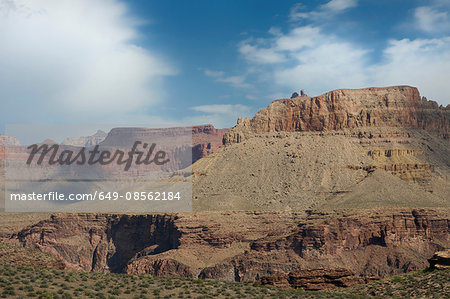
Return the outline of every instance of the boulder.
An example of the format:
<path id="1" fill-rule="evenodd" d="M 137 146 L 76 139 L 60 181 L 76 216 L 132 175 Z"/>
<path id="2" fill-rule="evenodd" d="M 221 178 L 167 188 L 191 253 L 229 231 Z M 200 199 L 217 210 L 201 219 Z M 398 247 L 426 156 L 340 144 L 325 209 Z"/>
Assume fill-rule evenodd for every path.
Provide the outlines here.
<path id="1" fill-rule="evenodd" d="M 450 269 L 450 249 L 446 249 L 446 250 L 436 252 L 432 257 L 428 260 L 430 264 L 430 269 L 439 269 L 437 270 L 444 269 Z"/>

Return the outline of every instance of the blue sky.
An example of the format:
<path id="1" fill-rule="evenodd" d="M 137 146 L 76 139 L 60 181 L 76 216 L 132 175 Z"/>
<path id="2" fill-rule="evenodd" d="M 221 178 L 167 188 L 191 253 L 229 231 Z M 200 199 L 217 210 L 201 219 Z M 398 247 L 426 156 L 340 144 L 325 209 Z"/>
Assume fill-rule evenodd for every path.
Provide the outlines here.
<path id="1" fill-rule="evenodd" d="M 395 0 L 267 1 L 170 0 L 164 1 L 76 0 L 0 0 L 0 97 L 2 104 L 0 127 L 10 123 L 105 123 L 154 125 L 202 124 L 211 123 L 218 127 L 233 127 L 238 116 L 250 116 L 273 100 L 303 89 L 312 97 L 336 88 L 355 88 L 404 84 L 417 86 L 423 95 L 444 105 L 450 104 L 450 0 L 414 1 Z"/>

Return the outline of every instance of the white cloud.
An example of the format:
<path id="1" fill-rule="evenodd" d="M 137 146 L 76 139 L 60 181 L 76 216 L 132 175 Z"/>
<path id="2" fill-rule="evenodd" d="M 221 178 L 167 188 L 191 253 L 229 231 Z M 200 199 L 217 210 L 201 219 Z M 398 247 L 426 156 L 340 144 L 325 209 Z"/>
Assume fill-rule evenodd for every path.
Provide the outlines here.
<path id="1" fill-rule="evenodd" d="M 233 87 L 242 88 L 247 88 L 251 86 L 246 82 L 246 75 L 230 76 L 225 76 L 225 73 L 222 71 L 215 71 L 207 69 L 202 70 L 206 76 L 214 78 L 216 82 L 220 82 L 227 83 L 233 86 Z"/>
<path id="2" fill-rule="evenodd" d="M 450 17 L 447 11 L 442 11 L 437 7 L 427 6 L 423 6 L 415 9 L 414 15 L 418 28 L 428 33 L 433 33 L 446 32 L 450 31 Z"/>
<path id="3" fill-rule="evenodd" d="M 236 76 L 226 81 L 223 74 L 217 77 L 216 81 L 229 82 L 233 80 L 236 87 L 246 78 L 245 84 L 263 87 L 246 96 L 248 100 L 263 99 L 269 94 L 272 98 L 288 97 L 291 92 L 303 89 L 310 95 L 318 95 L 333 89 L 346 88 L 361 88 L 371 86 L 412 85 L 418 87 L 422 94 L 444 105 L 450 104 L 450 91 L 448 85 L 450 81 L 450 36 L 425 39 L 400 39 L 387 41 L 387 46 L 381 50 L 381 57 L 375 62 L 372 55 L 376 50 L 349 40 L 344 36 L 338 36 L 324 31 L 324 27 L 310 20 L 310 24 L 293 26 L 286 33 L 277 27 L 271 27 L 266 38 L 249 37 L 238 44 L 238 53 L 246 60 L 247 65 L 243 76 Z M 414 11 L 422 30 L 431 31 L 437 29 L 442 33 L 448 24 L 448 10 L 450 3 L 440 0 L 433 0 L 430 7 L 419 7 Z M 333 16 L 357 5 L 357 0 L 332 0 L 313 11 L 306 11 L 304 5 L 298 4 L 292 8 L 291 17 L 307 17 L 322 15 Z"/>
<path id="4" fill-rule="evenodd" d="M 305 87 L 310 94 L 317 94 L 331 89 L 343 87 L 354 88 L 364 86 L 365 81 L 364 68 L 365 55 L 368 51 L 339 39 L 334 36 L 322 33 L 320 27 L 308 26 L 302 26 L 294 28 L 286 34 L 280 34 L 262 41 L 257 41 L 253 44 L 246 44 L 247 48 L 252 48 L 253 53 L 258 53 L 262 50 L 284 58 L 281 60 L 263 59 L 266 57 L 259 57 L 255 60 L 255 55 L 251 55 L 247 52 L 244 56 L 250 64 L 258 64 L 267 67 L 263 71 L 267 74 L 271 74 L 267 79 L 273 84 L 285 89 L 298 90 Z"/>
<path id="5" fill-rule="evenodd" d="M 163 99 L 164 93 L 162 86 L 163 78 L 176 72 L 164 59 L 135 44 L 139 34 L 137 27 L 138 21 L 128 17 L 127 7 L 117 0 L 100 0 L 96 1 L 84 0 L 73 1 L 31 0 L 10 0 L 0 3 L 0 97 L 3 103 L 1 117 L 8 122 L 21 122 L 30 118 L 35 121 L 44 121 L 48 118 L 82 122 L 88 120 L 92 122 L 114 121 L 127 118 Z"/>
<path id="6" fill-rule="evenodd" d="M 341 13 L 350 8 L 356 7 L 358 4 L 358 0 L 332 0 L 320 6 L 317 10 L 307 11 L 305 13 L 305 6 L 302 4 L 298 4 L 293 6 L 290 13 L 290 19 L 293 21 L 304 19 L 318 19 L 329 18 L 337 14 Z"/>
<path id="7" fill-rule="evenodd" d="M 249 116 L 253 115 L 252 108 L 248 106 L 239 104 L 215 104 L 211 105 L 204 105 L 191 107 L 191 109 L 197 112 L 203 113 L 202 115 L 185 118 L 185 122 L 192 124 L 196 124 L 213 123 L 217 128 L 229 127 L 231 125 L 236 123 L 237 118 L 245 116 Z"/>
<path id="8" fill-rule="evenodd" d="M 285 50 L 288 51 L 292 51 L 299 50 L 305 47 L 310 47 L 315 45 L 323 39 L 323 37 L 320 33 L 320 29 L 316 27 L 308 26 L 299 27 L 295 28 L 286 35 L 280 35 L 276 40 L 276 51 L 281 51 Z"/>
<path id="9" fill-rule="evenodd" d="M 278 90 L 268 90 L 268 94 L 278 94 L 283 90 L 286 98 L 292 91 L 303 89 L 310 95 L 318 95 L 329 90 L 341 88 L 360 88 L 370 86 L 380 86 L 406 84 L 418 87 L 422 94 L 445 105 L 450 103 L 450 94 L 448 84 L 450 80 L 450 37 L 446 37 L 431 39 L 413 39 L 391 40 L 383 51 L 382 60 L 377 62 L 370 62 L 370 54 L 373 50 L 364 47 L 331 34 L 324 33 L 320 27 L 310 26 L 298 26 L 284 34 L 280 32 L 275 37 L 271 36 L 264 40 L 258 40 L 252 39 L 255 43 L 247 45 L 256 53 L 261 50 L 284 56 L 284 61 L 273 61 L 261 59 L 257 59 L 244 55 L 251 68 L 257 67 L 263 75 L 265 84 L 277 87 Z"/>
<path id="10" fill-rule="evenodd" d="M 231 104 L 214 104 L 212 105 L 207 105 L 195 106 L 191 108 L 195 111 L 213 114 L 230 114 L 241 113 L 245 113 L 249 111 L 249 107 L 244 105 L 238 104 L 233 105 Z"/>
<path id="11" fill-rule="evenodd" d="M 351 45 L 344 42 L 329 42 L 324 40 L 323 43 L 312 48 L 290 54 L 296 59 L 293 67 L 282 68 L 275 70 L 274 75 L 275 82 L 279 85 L 289 87 L 293 90 L 305 89 L 312 94 L 319 94 L 325 91 L 338 88 L 358 88 L 363 87 L 367 81 L 364 69 L 364 57 L 367 51 L 361 49 L 355 48 Z"/>
<path id="12" fill-rule="evenodd" d="M 248 60 L 253 62 L 262 63 L 277 63 L 285 61 L 285 58 L 283 54 L 277 52 L 270 48 L 262 48 L 255 45 L 251 45 L 249 41 L 244 41 L 239 47 L 239 52 Z"/>
<path id="13" fill-rule="evenodd" d="M 383 63 L 371 66 L 367 71 L 372 74 L 372 82 L 381 85 L 389 85 L 406 84 L 416 86 L 420 89 L 421 93 L 431 99 L 435 100 L 444 105 L 450 104 L 449 86 L 450 78 L 450 37 L 445 37 L 436 39 L 419 39 L 411 40 L 407 39 L 397 40 L 390 40 L 388 47 L 383 51 L 384 59 Z"/>
<path id="14" fill-rule="evenodd" d="M 224 76 L 224 72 L 222 71 L 214 71 L 207 69 L 205 69 L 204 72 L 205 75 L 209 77 L 222 77 Z"/>
<path id="15" fill-rule="evenodd" d="M 228 83 L 235 87 L 246 88 L 247 88 L 251 86 L 247 83 L 245 83 L 246 77 L 244 76 L 230 76 L 228 77 L 218 78 L 217 81 L 220 82 Z"/>
<path id="16" fill-rule="evenodd" d="M 321 6 L 322 9 L 326 11 L 330 11 L 339 12 L 345 10 L 349 8 L 356 7 L 358 3 L 358 0 L 332 0 L 327 3 Z"/>

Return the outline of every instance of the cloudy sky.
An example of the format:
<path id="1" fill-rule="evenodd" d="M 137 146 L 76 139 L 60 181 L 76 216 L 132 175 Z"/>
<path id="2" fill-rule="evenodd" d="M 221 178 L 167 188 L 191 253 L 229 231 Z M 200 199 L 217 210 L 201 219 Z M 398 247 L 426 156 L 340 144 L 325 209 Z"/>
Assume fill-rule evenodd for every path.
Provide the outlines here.
<path id="1" fill-rule="evenodd" d="M 276 98 L 289 97 L 292 92 L 304 89 L 311 97 L 336 88 L 356 88 L 405 84 L 417 86 L 423 95 L 443 105 L 450 104 L 450 0 L 415 1 L 391 0 L 274 1 L 262 0 L 235 1 L 185 0 L 158 1 L 82 0 L 0 0 L 0 129 L 6 124 L 29 123 L 89 123 L 166 125 L 211 123 L 218 127 L 229 127 L 234 125 L 238 116 L 250 116 Z"/>

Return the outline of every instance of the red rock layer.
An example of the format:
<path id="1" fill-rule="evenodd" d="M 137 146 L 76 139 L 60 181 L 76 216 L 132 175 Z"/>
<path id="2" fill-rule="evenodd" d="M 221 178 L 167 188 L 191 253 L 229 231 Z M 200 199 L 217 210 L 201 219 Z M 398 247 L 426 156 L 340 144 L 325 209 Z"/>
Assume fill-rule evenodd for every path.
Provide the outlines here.
<path id="1" fill-rule="evenodd" d="M 447 138 L 450 130 L 450 108 L 438 107 L 437 103 L 421 98 L 417 88 L 406 86 L 393 86 L 395 87 L 355 89 L 357 90 L 343 89 L 335 90 L 316 97 L 310 97 L 306 96 L 274 101 L 266 108 L 259 111 L 253 119 L 240 119 L 237 126 L 232 129 L 224 138 L 224 143 L 236 143 L 246 138 L 248 134 L 279 131 L 312 131 L 333 130 L 369 126 L 415 128 L 439 132 Z"/>
<path id="2" fill-rule="evenodd" d="M 293 271 L 287 274 L 282 272 L 260 278 L 263 285 L 270 285 L 282 288 L 300 288 L 308 290 L 323 290 L 341 288 L 349 287 L 355 285 L 364 283 L 377 278 L 367 278 L 355 276 L 352 272 L 346 269 L 337 268 L 327 269 L 320 268 L 318 269 L 313 269 Z"/>
<path id="3" fill-rule="evenodd" d="M 357 276 L 386 276 L 427 267 L 427 259 L 436 251 L 449 246 L 450 222 L 445 212 L 425 209 L 417 210 L 401 209 L 387 212 L 379 210 L 356 212 L 311 213 L 307 215 L 287 212 L 236 212 L 154 215 L 125 215 L 61 214 L 27 228 L 11 237 L 27 247 L 36 247 L 53 254 L 65 261 L 68 268 L 90 271 L 107 271 L 170 276 L 183 276 L 247 282 L 255 281 L 278 272 L 288 273 L 308 269 L 348 269 L 339 274 L 346 279 L 352 272 Z M 217 255 L 233 248 L 239 244 L 244 245 L 241 253 L 237 251 L 225 258 Z M 200 268 L 199 264 L 211 264 L 214 259 L 214 266 Z"/>
<path id="4" fill-rule="evenodd" d="M 194 126 L 192 129 L 192 142 L 193 146 L 192 153 L 192 163 L 212 153 L 219 148 L 222 144 L 223 137 L 230 129 L 217 129 L 210 125 L 203 125 L 201 126 Z"/>

